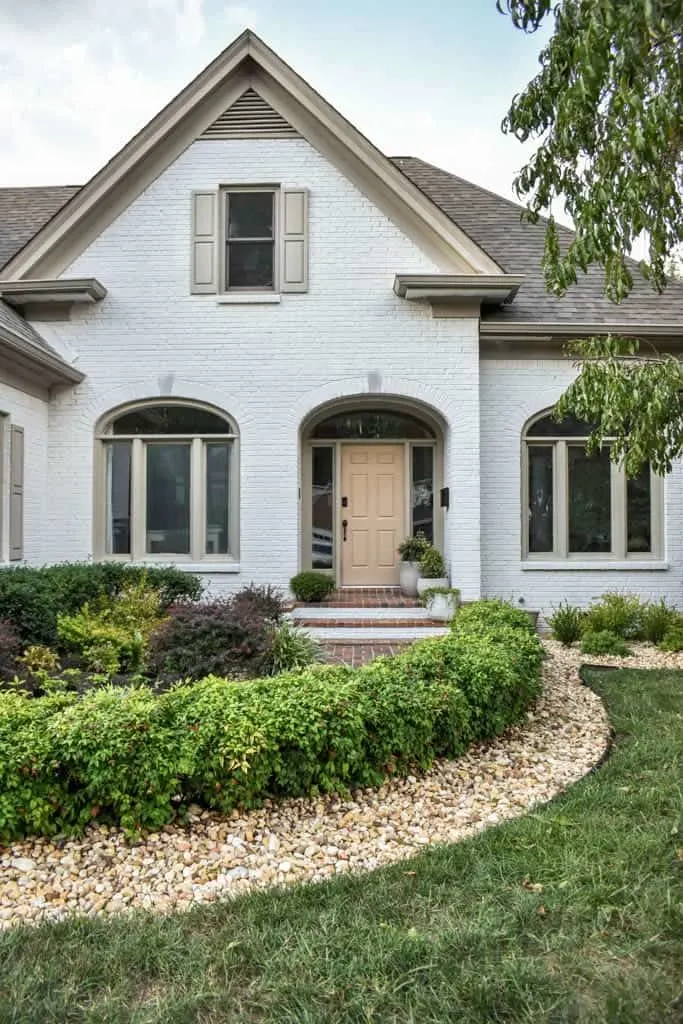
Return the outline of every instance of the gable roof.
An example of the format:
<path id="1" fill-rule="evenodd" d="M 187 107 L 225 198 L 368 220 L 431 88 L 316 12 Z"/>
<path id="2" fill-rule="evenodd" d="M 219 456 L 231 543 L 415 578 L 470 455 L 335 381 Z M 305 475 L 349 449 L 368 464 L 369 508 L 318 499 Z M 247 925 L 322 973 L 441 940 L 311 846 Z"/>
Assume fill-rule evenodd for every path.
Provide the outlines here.
<path id="1" fill-rule="evenodd" d="M 294 129 L 319 150 L 353 182 L 432 258 L 438 267 L 446 273 L 501 274 L 499 266 L 469 238 L 465 232 L 404 175 L 387 158 L 255 34 L 247 29 L 137 134 L 0 269 L 0 279 L 56 278 L 164 170 L 249 89 L 258 93 Z"/>
<path id="2" fill-rule="evenodd" d="M 392 162 L 453 220 L 509 274 L 523 274 L 525 278 L 512 304 L 486 311 L 486 323 L 547 323 L 573 325 L 586 324 L 655 325 L 659 323 L 675 324 L 683 334 L 683 282 L 672 281 L 661 296 L 655 292 L 634 263 L 634 286 L 628 298 L 616 305 L 606 298 L 603 291 L 604 281 L 601 269 L 593 266 L 560 298 L 546 292 L 542 267 L 546 222 L 542 219 L 533 225 L 522 218 L 523 207 L 464 179 L 415 157 L 394 157 Z M 569 229 L 560 227 L 560 236 L 569 241 L 574 235 Z"/>

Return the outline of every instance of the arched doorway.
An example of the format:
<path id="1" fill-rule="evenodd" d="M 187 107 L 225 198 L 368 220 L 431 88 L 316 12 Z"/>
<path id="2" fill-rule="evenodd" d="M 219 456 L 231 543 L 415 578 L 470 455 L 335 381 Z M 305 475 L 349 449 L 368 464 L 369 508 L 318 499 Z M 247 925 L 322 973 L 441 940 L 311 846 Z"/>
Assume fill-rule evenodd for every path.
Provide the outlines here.
<path id="1" fill-rule="evenodd" d="M 301 429 L 302 453 L 302 535 L 301 560 L 302 568 L 334 572 L 339 586 L 390 586 L 398 584 L 397 546 L 405 536 L 421 532 L 439 548 L 442 542 L 442 516 L 438 498 L 443 479 L 443 424 L 437 413 L 422 404 L 399 398 L 367 395 L 326 404 L 308 417 Z"/>

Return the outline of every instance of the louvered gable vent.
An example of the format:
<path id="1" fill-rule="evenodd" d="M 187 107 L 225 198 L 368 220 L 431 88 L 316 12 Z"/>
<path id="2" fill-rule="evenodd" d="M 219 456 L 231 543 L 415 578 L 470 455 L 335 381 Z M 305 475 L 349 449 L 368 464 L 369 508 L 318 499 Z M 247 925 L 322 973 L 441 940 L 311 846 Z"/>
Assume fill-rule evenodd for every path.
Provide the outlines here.
<path id="1" fill-rule="evenodd" d="M 298 132 L 254 90 L 250 88 L 239 97 L 237 101 L 207 128 L 199 138 L 206 139 L 221 139 L 254 137 L 269 138 L 298 137 Z"/>

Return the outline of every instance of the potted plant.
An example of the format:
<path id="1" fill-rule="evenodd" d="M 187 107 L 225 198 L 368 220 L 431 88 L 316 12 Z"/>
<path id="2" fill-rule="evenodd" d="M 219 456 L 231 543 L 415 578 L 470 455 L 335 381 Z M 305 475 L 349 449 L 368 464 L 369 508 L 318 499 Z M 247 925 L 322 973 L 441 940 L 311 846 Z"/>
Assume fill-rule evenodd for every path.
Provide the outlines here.
<path id="1" fill-rule="evenodd" d="M 449 584 L 444 557 L 435 547 L 429 545 L 420 559 L 420 577 L 417 582 L 417 592 L 421 597 L 426 590 L 436 588 L 447 588 Z"/>
<path id="2" fill-rule="evenodd" d="M 415 536 L 406 537 L 398 547 L 399 560 L 399 581 L 401 590 L 404 595 L 413 597 L 417 595 L 417 585 L 420 574 L 420 560 L 430 545 L 423 533 L 419 533 Z"/>
<path id="3" fill-rule="evenodd" d="M 460 604 L 460 590 L 456 588 L 442 587 L 429 587 L 422 595 L 430 617 L 442 621 L 450 621 L 455 615 Z"/>

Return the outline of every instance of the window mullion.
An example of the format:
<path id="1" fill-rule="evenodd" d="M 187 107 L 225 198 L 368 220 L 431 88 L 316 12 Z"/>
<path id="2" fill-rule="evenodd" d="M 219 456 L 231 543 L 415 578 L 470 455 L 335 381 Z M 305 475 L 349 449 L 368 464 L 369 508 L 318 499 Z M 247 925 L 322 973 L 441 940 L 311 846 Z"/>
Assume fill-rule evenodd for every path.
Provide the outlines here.
<path id="1" fill-rule="evenodd" d="M 131 500 L 132 513 L 131 532 L 131 555 L 134 561 L 139 561 L 144 559 L 146 555 L 146 546 L 145 542 L 146 530 L 146 454 L 144 442 L 139 438 L 135 438 L 132 443 Z"/>
<path id="2" fill-rule="evenodd" d="M 192 440 L 191 449 L 190 485 L 191 517 L 190 525 L 191 533 L 191 557 L 195 560 L 201 559 L 205 550 L 205 489 L 204 480 L 205 474 L 204 443 L 199 437 Z"/>
<path id="3" fill-rule="evenodd" d="M 627 554 L 627 479 L 623 467 L 610 461 L 611 472 L 610 481 L 611 509 L 612 543 L 612 556 L 618 559 L 625 559 Z"/>
<path id="4" fill-rule="evenodd" d="M 553 469 L 554 491 L 554 552 L 557 557 L 564 559 L 568 557 L 569 497 L 567 443 L 559 440 L 554 447 L 554 465 Z"/>

